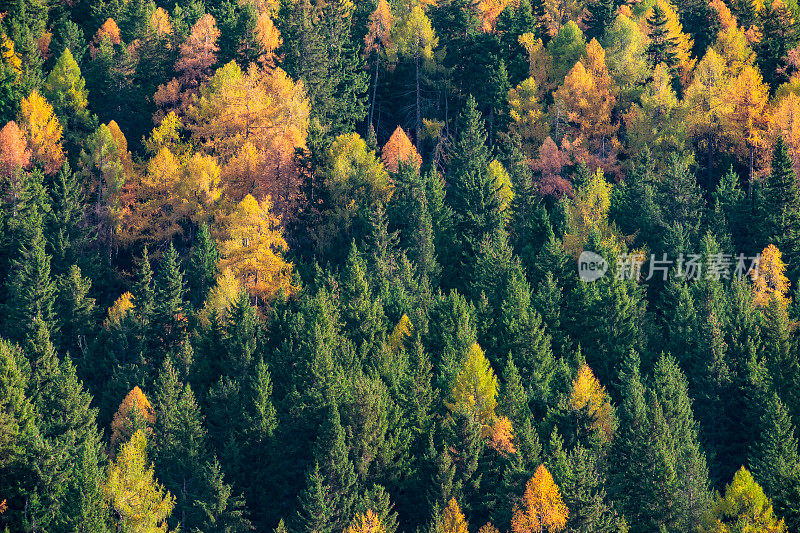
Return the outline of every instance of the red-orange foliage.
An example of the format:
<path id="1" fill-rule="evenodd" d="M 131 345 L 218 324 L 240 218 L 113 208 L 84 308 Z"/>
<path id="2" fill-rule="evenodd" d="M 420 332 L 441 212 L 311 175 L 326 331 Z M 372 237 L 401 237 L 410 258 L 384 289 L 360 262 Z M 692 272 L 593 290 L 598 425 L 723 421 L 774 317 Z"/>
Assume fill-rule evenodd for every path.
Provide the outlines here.
<path id="1" fill-rule="evenodd" d="M 111 437 L 111 447 L 113 451 L 117 444 L 129 438 L 143 424 L 146 428 L 153 425 L 155 421 L 155 413 L 149 401 L 137 385 L 127 394 L 114 416 L 111 425 L 112 432 Z"/>
<path id="2" fill-rule="evenodd" d="M 400 163 L 406 163 L 415 166 L 418 171 L 421 166 L 422 159 L 414 146 L 401 127 L 397 127 L 381 151 L 381 158 L 385 168 L 391 172 L 398 172 Z"/>
<path id="3" fill-rule="evenodd" d="M 563 168 L 568 162 L 568 157 L 560 150 L 551 137 L 548 136 L 545 140 L 539 151 L 538 158 L 531 163 L 531 168 L 535 171 L 539 173 L 538 184 L 538 188 L 541 195 L 552 195 L 558 197 L 565 195 L 571 196 L 573 191 L 570 182 L 563 177 Z"/>
<path id="4" fill-rule="evenodd" d="M 120 30 L 113 18 L 108 18 L 97 31 L 94 37 L 94 43 L 99 45 L 106 36 L 109 39 L 111 43 L 116 45 L 121 44 L 121 37 Z"/>
<path id="5" fill-rule="evenodd" d="M 162 110 L 163 115 L 159 113 L 156 117 L 157 121 L 170 111 L 185 111 L 192 101 L 200 86 L 209 79 L 217 62 L 217 53 L 219 49 L 217 41 L 221 34 L 212 15 L 206 14 L 195 23 L 188 38 L 180 47 L 180 55 L 175 65 L 175 70 L 180 74 L 165 85 L 160 85 L 154 96 L 154 101 Z"/>
<path id="6" fill-rule="evenodd" d="M 0 131 L 0 175 L 9 178 L 15 174 L 18 170 L 25 168 L 30 164 L 31 152 L 28 148 L 28 145 L 23 133 L 14 121 L 9 121 Z"/>

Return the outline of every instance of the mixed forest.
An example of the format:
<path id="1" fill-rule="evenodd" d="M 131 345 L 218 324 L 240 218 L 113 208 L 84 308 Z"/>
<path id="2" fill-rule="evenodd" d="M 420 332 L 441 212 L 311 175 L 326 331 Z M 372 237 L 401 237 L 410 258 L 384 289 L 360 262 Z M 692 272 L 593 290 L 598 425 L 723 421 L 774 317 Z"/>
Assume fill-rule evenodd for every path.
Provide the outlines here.
<path id="1" fill-rule="evenodd" d="M 155 533 L 310 533 L 799 532 L 800 513 L 800 4 L 792 0 L 0 0 L 0 530 L 15 532 Z M 594 282 L 579 276 L 579 257 L 587 250 L 602 257 L 609 270 Z"/>

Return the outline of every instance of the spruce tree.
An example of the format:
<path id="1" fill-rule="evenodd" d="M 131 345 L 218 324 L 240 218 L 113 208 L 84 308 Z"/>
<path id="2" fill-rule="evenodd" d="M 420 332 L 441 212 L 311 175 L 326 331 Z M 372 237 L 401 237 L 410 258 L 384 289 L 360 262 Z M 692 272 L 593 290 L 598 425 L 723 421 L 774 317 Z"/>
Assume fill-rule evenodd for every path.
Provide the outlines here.
<path id="1" fill-rule="evenodd" d="M 79 266 L 73 265 L 65 275 L 58 278 L 57 283 L 57 297 L 55 306 L 59 324 L 58 333 L 56 341 L 62 352 L 68 353 L 75 357 L 85 357 L 94 332 L 96 311 L 95 306 L 95 299 L 89 296 L 91 288 L 91 281 L 83 277 Z"/>
<path id="2" fill-rule="evenodd" d="M 17 259 L 13 260 L 11 278 L 9 282 L 9 297 L 5 305 L 5 329 L 14 339 L 23 340 L 33 335 L 35 319 L 42 321 L 50 333 L 56 330 L 56 321 L 53 307 L 56 289 L 50 271 L 50 257 L 45 250 L 45 241 L 40 223 L 34 227 L 32 239 L 22 245 L 18 252 Z"/>
<path id="3" fill-rule="evenodd" d="M 474 98 L 470 97 L 458 119 L 458 134 L 450 150 L 450 157 L 447 171 L 448 193 L 448 204 L 453 211 L 455 248 L 453 256 L 447 259 L 462 267 L 449 270 L 449 283 L 461 288 L 465 287 L 472 275 L 474 261 L 478 256 L 480 244 L 486 237 L 493 234 L 501 224 L 500 206 L 495 191 L 494 183 L 488 174 L 489 154 L 484 123 Z"/>
<path id="4" fill-rule="evenodd" d="M 341 531 L 349 521 L 356 498 L 356 475 L 353 464 L 348 456 L 349 448 L 345 440 L 345 431 L 341 424 L 338 405 L 332 401 L 327 408 L 327 414 L 314 447 L 314 456 L 319 465 L 319 471 L 328 490 L 330 517 L 330 524 L 334 531 Z"/>
<path id="5" fill-rule="evenodd" d="M 759 247 L 774 244 L 780 249 L 789 268 L 789 277 L 794 280 L 800 272 L 798 262 L 799 258 L 797 241 L 800 236 L 800 191 L 794 171 L 793 163 L 787 145 L 780 135 L 774 146 L 771 172 L 758 188 L 757 204 L 758 236 L 760 242 L 756 243 Z"/>
<path id="6" fill-rule="evenodd" d="M 153 314 L 153 330 L 159 340 L 161 351 L 169 353 L 176 350 L 186 334 L 186 313 L 184 299 L 185 288 L 183 275 L 180 269 L 178 253 L 171 243 L 163 257 L 154 284 L 154 294 L 155 300 Z M 153 361 L 155 368 L 159 366 L 159 362 Z"/>
<path id="7" fill-rule="evenodd" d="M 785 520 L 789 530 L 796 530 L 800 523 L 800 457 L 795 429 L 787 410 L 777 395 L 773 395 L 761 417 L 761 431 L 758 440 L 752 443 L 748 463 L 754 478 L 771 498 L 777 514 Z"/>
<path id="8" fill-rule="evenodd" d="M 667 16 L 657 2 L 646 20 L 650 39 L 650 43 L 647 49 L 647 55 L 652 68 L 661 63 L 665 64 L 669 67 L 673 67 L 677 64 L 676 48 L 677 44 L 669 33 Z"/>
<path id="9" fill-rule="evenodd" d="M 196 308 L 201 308 L 209 291 L 215 284 L 218 274 L 219 251 L 206 223 L 202 223 L 197 233 L 196 242 L 192 250 L 187 271 L 187 275 L 190 292 L 190 300 Z"/>
<path id="10" fill-rule="evenodd" d="M 602 40 L 607 29 L 613 24 L 616 17 L 617 4 L 616 0 L 595 0 L 587 6 L 589 13 L 589 18 L 585 34 L 588 42 L 592 39 Z"/>

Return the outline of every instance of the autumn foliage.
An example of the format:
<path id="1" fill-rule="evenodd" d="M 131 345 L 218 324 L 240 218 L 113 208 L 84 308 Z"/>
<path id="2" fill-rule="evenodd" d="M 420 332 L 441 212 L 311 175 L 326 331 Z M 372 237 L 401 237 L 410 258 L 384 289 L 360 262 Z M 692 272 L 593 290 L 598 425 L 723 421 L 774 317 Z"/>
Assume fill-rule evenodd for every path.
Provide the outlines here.
<path id="1" fill-rule="evenodd" d="M 512 533 L 540 533 L 546 531 L 553 533 L 564 529 L 568 515 L 568 510 L 564 504 L 558 487 L 555 483 L 550 473 L 544 466 L 540 465 L 532 478 L 528 481 L 522 500 L 522 504 L 515 509 L 512 521 Z"/>

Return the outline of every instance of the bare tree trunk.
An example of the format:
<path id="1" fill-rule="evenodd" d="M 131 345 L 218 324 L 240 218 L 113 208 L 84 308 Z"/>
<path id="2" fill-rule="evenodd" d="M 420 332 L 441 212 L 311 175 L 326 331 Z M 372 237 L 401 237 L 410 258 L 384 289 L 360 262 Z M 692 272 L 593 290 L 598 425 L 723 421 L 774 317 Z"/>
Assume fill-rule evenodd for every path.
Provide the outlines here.
<path id="1" fill-rule="evenodd" d="M 374 80 L 372 100 L 372 104 L 370 108 L 369 125 L 375 130 L 373 122 L 376 95 L 379 69 L 380 48 L 376 53 L 375 71 Z"/>

